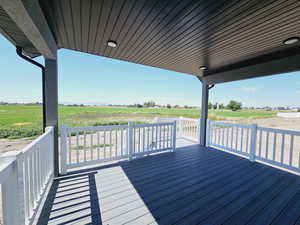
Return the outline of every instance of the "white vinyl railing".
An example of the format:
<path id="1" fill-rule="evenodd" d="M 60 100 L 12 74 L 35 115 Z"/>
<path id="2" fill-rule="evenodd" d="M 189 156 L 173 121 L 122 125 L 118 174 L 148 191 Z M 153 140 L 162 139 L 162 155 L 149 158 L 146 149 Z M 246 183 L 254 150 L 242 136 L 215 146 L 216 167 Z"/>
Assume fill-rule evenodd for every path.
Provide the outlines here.
<path id="1" fill-rule="evenodd" d="M 271 128 L 257 127 L 256 148 L 256 159 L 282 167 L 300 172 L 300 132 L 288 130 L 277 129 Z"/>
<path id="2" fill-rule="evenodd" d="M 300 172 L 300 132 L 295 131 L 260 127 L 255 124 L 248 125 L 244 125 L 213 121 L 208 121 L 207 145 L 230 151 L 236 153 L 246 156 L 252 161 L 258 160 L 297 172 Z"/>
<path id="3" fill-rule="evenodd" d="M 127 158 L 131 159 L 134 157 L 142 155 L 147 155 L 156 152 L 168 150 L 174 150 L 176 146 L 176 121 L 172 121 L 174 122 L 143 124 L 136 124 L 130 123 L 127 125 L 101 126 L 85 127 L 72 127 L 62 126 L 61 131 L 61 157 L 60 157 L 61 171 L 64 175 L 68 169 L 102 162 L 122 159 Z"/>
<path id="4" fill-rule="evenodd" d="M 200 123 L 199 119 L 193 119 L 180 117 L 178 121 L 179 132 L 179 136 L 183 138 L 189 139 L 194 141 L 199 142 L 200 138 Z"/>
<path id="5" fill-rule="evenodd" d="M 3 219 L 4 225 L 18 225 L 23 224 L 27 225 L 32 223 L 43 196 L 48 186 L 52 182 L 53 174 L 53 154 L 54 132 L 53 127 L 47 127 L 46 132 L 30 144 L 21 152 L 9 157 L 1 157 L 0 160 L 1 165 L 0 170 L 0 183 L 2 186 L 2 197 Z"/>
<path id="6" fill-rule="evenodd" d="M 216 147 L 241 154 L 241 155 L 250 156 L 250 151 L 251 147 L 250 142 L 250 138 L 252 126 L 248 125 L 243 125 L 231 123 L 227 123 L 215 121 L 208 121 L 207 145 Z"/>
<path id="7" fill-rule="evenodd" d="M 177 138 L 184 138 L 192 141 L 199 142 L 200 138 L 200 120 L 198 119 L 187 118 L 183 117 L 175 118 L 168 118 L 156 117 L 154 120 L 154 122 L 164 122 L 168 121 L 168 122 L 172 121 L 176 121 L 177 123 Z"/>

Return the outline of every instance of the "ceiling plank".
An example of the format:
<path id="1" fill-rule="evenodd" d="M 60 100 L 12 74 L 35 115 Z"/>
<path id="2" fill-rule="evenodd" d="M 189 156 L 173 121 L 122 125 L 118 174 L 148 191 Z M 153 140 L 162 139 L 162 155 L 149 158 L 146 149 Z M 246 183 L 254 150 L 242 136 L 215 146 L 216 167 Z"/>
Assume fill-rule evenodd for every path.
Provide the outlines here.
<path id="1" fill-rule="evenodd" d="M 0 0 L 0 4 L 6 12 L 24 33 L 26 36 L 32 43 L 37 50 L 46 58 L 52 59 L 56 59 L 56 53 L 57 47 L 56 42 L 48 25 L 48 24 L 40 7 L 38 0 Z"/>

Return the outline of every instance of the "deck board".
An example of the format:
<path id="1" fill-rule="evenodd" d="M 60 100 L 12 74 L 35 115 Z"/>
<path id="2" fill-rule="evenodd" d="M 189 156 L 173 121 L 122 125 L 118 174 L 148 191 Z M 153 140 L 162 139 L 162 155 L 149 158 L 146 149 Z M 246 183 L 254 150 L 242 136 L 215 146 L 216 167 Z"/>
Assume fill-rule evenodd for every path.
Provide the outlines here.
<path id="1" fill-rule="evenodd" d="M 96 168 L 75 171 L 62 178 L 54 181 L 39 219 L 38 224 L 107 224 L 111 225 L 130 224 L 262 224 L 282 224 L 282 221 L 289 221 L 289 225 L 299 223 L 300 217 L 300 177 L 260 163 L 252 163 L 246 159 L 232 154 L 209 148 L 200 148 L 198 145 L 184 147 L 174 153 L 166 153 L 154 155 L 127 162 L 121 162 Z"/>

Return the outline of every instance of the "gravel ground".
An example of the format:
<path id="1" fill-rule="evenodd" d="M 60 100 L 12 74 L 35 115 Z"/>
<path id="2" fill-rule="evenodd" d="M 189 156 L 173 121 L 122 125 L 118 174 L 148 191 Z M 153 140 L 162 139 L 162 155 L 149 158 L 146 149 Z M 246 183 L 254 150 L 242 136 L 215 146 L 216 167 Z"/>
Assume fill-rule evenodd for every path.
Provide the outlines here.
<path id="1" fill-rule="evenodd" d="M 22 139 L 0 139 L 0 154 L 5 152 L 12 151 L 18 151 L 22 150 L 25 146 L 32 142 L 35 139 L 28 139 L 24 138 Z"/>

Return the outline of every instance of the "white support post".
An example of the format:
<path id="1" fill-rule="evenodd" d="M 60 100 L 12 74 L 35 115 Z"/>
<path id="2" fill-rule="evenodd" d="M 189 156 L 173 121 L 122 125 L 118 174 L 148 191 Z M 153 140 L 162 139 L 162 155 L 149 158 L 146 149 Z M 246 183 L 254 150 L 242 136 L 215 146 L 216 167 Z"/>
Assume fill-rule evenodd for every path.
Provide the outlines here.
<path id="1" fill-rule="evenodd" d="M 201 135 L 200 137 L 201 133 L 201 119 L 199 118 L 197 122 L 198 122 L 197 129 L 197 138 L 199 145 L 200 143 Z"/>
<path id="2" fill-rule="evenodd" d="M 256 145 L 257 129 L 257 124 L 252 124 L 251 127 L 251 136 L 250 149 L 250 153 L 249 160 L 252 162 L 256 161 L 255 160 L 255 155 Z"/>
<path id="3" fill-rule="evenodd" d="M 15 160 L 12 164 L 12 173 L 8 176 L 6 180 L 2 185 L 2 195 L 3 217 L 3 221 L 5 225 L 17 225 L 22 224 L 26 221 L 22 221 L 21 217 L 20 216 L 20 207 L 18 199 L 19 195 L 18 190 L 18 170 L 17 161 Z"/>
<path id="4" fill-rule="evenodd" d="M 67 141 L 68 127 L 66 125 L 62 125 L 61 128 L 61 144 L 60 165 L 61 171 L 59 172 L 63 175 L 67 173 Z M 69 153 L 70 155 L 70 152 Z"/>
<path id="5" fill-rule="evenodd" d="M 182 136 L 183 132 L 183 124 L 182 120 L 183 122 L 183 118 L 181 115 L 179 118 L 179 123 L 177 124 L 179 128 L 178 130 L 179 132 L 178 136 L 181 138 L 183 135 Z"/>
<path id="6" fill-rule="evenodd" d="M 176 149 L 176 130 L 177 128 L 176 123 L 177 125 L 176 120 L 174 120 L 173 124 L 174 122 L 173 129 L 173 147 L 172 145 L 173 149 L 172 151 L 174 152 Z"/>
<path id="7" fill-rule="evenodd" d="M 207 129 L 206 144 L 207 148 L 210 144 L 210 126 L 211 128 L 210 120 L 207 120 Z"/>
<path id="8" fill-rule="evenodd" d="M 127 140 L 127 149 L 129 156 L 129 161 L 133 160 L 132 159 L 133 153 L 133 128 L 134 124 L 132 122 L 128 122 Z"/>

